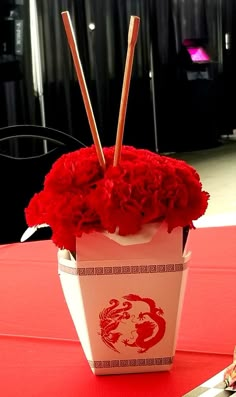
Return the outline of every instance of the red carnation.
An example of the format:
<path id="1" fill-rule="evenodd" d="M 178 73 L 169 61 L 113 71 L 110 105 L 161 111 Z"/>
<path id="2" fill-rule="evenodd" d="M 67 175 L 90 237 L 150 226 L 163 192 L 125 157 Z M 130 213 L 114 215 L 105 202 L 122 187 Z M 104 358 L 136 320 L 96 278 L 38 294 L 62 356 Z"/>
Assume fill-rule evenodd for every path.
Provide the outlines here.
<path id="1" fill-rule="evenodd" d="M 111 233 L 117 232 L 121 235 L 135 234 L 140 230 L 143 224 L 165 220 L 168 226 L 169 233 L 175 227 L 193 226 L 192 221 L 197 219 L 205 213 L 208 204 L 209 194 L 203 191 L 199 176 L 195 169 L 183 161 L 156 154 L 147 150 L 126 146 L 122 147 L 122 154 L 119 166 L 113 167 L 114 147 L 103 149 L 106 161 L 106 171 L 102 170 L 98 161 L 95 147 L 91 146 L 63 155 L 53 165 L 50 171 L 45 177 L 44 188 L 40 193 L 34 195 L 25 211 L 26 219 L 29 226 L 47 223 L 52 228 L 52 240 L 59 247 L 74 251 L 76 238 L 85 233 L 106 230 Z"/>

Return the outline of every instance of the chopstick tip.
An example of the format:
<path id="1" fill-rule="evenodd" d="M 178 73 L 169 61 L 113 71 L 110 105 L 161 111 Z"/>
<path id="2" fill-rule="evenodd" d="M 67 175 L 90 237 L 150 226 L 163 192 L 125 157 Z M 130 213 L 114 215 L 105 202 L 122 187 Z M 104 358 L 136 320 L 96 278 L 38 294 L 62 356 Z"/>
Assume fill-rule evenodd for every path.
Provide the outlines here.
<path id="1" fill-rule="evenodd" d="M 140 21 L 140 17 L 136 16 L 131 16 L 130 19 L 130 23 L 128 37 L 128 43 L 132 45 L 135 45 L 137 40 L 138 36 Z"/>

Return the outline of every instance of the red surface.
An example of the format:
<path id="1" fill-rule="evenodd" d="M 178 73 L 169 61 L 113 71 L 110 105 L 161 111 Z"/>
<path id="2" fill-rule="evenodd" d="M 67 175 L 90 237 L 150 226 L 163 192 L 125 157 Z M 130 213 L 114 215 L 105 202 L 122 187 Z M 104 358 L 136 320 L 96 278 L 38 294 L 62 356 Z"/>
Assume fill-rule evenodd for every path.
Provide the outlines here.
<path id="1" fill-rule="evenodd" d="M 127 397 L 171 397 L 179 397 L 230 364 L 233 356 L 177 352 L 172 370 L 168 372 L 141 374 L 105 376 L 96 376 L 91 373 L 83 354 L 79 342 L 70 342 L 17 338 L 10 338 L 0 338 L 1 359 L 0 364 L 0 374 L 1 396 L 8 397 L 72 397 L 85 396 L 118 397 L 122 396 Z"/>
<path id="2" fill-rule="evenodd" d="M 179 397 L 230 364 L 236 339 L 235 332 L 236 312 L 235 297 L 236 251 L 235 247 L 236 227 L 199 229 L 190 232 L 189 247 L 192 251 L 189 273 L 177 347 L 181 350 L 186 350 L 190 352 L 177 351 L 173 367 L 171 372 L 146 374 L 97 377 L 93 375 L 85 359 L 65 303 L 57 274 L 56 247 L 49 241 L 0 246 L 0 303 L 0 395 L 6 397 L 39 397 L 110 396 L 146 396 L 170 396 Z M 60 339 L 74 339 L 74 341 L 64 341 Z M 209 354 L 217 351 L 223 354 Z M 199 351 L 208 352 L 203 354 Z"/>
<path id="3" fill-rule="evenodd" d="M 38 242 L 18 244 L 14 244 L 10 246 L 0 246 L 0 278 L 1 282 L 0 295 L 0 301 L 2 304 L 0 308 L 0 332 L 4 334 L 8 334 L 51 337 L 55 338 L 78 339 L 73 324 L 68 312 L 63 296 L 57 272 L 57 251 L 55 246 L 49 241 Z"/>
<path id="4" fill-rule="evenodd" d="M 198 229 L 190 233 L 189 244 L 189 248 L 192 252 L 192 258 L 190 262 L 188 278 L 179 333 L 177 348 L 185 350 L 224 353 L 228 353 L 232 352 L 236 343 L 236 303 L 235 305 L 236 293 L 235 283 L 236 277 L 236 226 L 222 227 Z"/>

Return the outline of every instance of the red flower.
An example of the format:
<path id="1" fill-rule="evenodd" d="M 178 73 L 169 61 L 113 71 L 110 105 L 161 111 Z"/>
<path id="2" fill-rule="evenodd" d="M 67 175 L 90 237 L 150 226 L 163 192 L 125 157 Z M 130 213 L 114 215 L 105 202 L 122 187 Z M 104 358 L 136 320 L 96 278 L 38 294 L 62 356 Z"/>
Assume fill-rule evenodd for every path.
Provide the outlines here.
<path id="1" fill-rule="evenodd" d="M 47 223 L 52 229 L 52 240 L 59 247 L 74 251 L 76 238 L 85 233 L 107 230 L 112 233 L 116 231 L 121 235 L 135 234 L 140 230 L 143 224 L 163 220 L 167 222 L 169 232 L 177 226 L 188 226 L 193 227 L 192 221 L 197 219 L 205 213 L 208 204 L 209 194 L 203 191 L 199 176 L 195 169 L 183 161 L 156 154 L 149 151 L 128 146 L 123 146 L 121 160 L 118 167 L 113 166 L 114 147 L 103 148 L 106 161 L 106 168 L 104 172 L 98 162 L 95 147 L 91 146 L 62 156 L 54 164 L 45 179 L 44 188 L 40 193 L 34 195 L 25 211 L 26 219 L 29 226 Z"/>

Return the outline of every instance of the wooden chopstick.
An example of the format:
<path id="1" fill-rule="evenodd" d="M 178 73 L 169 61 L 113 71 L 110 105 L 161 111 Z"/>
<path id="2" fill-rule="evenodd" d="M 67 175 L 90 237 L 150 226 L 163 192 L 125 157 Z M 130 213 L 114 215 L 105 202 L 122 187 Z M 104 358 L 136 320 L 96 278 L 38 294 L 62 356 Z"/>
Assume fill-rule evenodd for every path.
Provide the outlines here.
<path id="1" fill-rule="evenodd" d="M 134 52 L 137 40 L 139 30 L 140 18 L 136 16 L 131 16 L 130 21 L 128 36 L 128 45 L 126 59 L 122 91 L 117 129 L 116 139 L 114 155 L 113 165 L 117 166 L 120 160 L 123 138 L 125 121 L 127 106 L 129 91 L 132 69 L 134 54 Z"/>
<path id="2" fill-rule="evenodd" d="M 102 168 L 105 169 L 106 165 L 105 159 L 100 140 L 93 112 L 92 107 L 87 88 L 80 58 L 78 49 L 72 24 L 69 12 L 68 11 L 64 11 L 61 13 L 68 41 L 72 55 L 76 72 L 80 87 L 85 107 L 94 143 L 99 162 Z"/>

